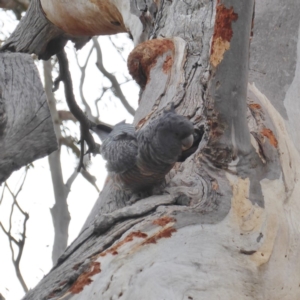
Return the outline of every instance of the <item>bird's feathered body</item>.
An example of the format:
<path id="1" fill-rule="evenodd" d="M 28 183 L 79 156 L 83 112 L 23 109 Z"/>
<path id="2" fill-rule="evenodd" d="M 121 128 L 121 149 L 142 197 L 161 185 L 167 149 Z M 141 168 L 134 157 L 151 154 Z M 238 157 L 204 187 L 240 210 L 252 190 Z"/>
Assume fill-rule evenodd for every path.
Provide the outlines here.
<path id="1" fill-rule="evenodd" d="M 101 148 L 101 152 L 103 157 L 107 162 L 106 166 L 108 171 L 117 174 L 123 174 L 134 166 L 136 162 L 138 152 L 138 148 L 135 129 L 133 125 L 123 122 L 116 125 L 112 131 L 109 135 L 104 141 Z"/>
<path id="2" fill-rule="evenodd" d="M 133 125 L 124 122 L 117 124 L 102 144 L 101 151 L 103 157 L 107 162 L 107 168 L 114 181 L 121 187 L 134 192 L 146 191 L 162 183 L 166 175 L 174 165 L 181 154 L 183 149 L 189 148 L 192 144 L 193 140 L 193 125 L 188 119 L 175 113 L 174 109 L 171 109 L 155 120 L 152 121 L 141 130 L 136 131 Z"/>

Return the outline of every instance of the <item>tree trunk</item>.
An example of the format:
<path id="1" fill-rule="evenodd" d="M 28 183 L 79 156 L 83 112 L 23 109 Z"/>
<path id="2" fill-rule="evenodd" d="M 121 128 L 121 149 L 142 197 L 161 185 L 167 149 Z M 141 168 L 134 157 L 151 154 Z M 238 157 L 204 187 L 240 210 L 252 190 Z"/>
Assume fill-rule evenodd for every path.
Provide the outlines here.
<path id="1" fill-rule="evenodd" d="M 204 129 L 205 133 L 196 151 L 182 163 L 177 163 L 166 178 L 167 184 L 162 195 L 149 197 L 129 205 L 115 188 L 112 180 L 108 180 L 80 235 L 66 251 L 52 270 L 24 299 L 249 299 L 300 299 L 300 265 L 299 212 L 300 174 L 296 167 L 300 165 L 299 146 L 299 125 L 296 118 L 300 110 L 299 95 L 299 72 L 300 50 L 295 37 L 300 35 L 298 15 L 299 0 L 287 0 L 283 7 L 279 1 L 264 0 L 257 3 L 253 20 L 253 0 L 167 1 L 161 0 L 153 22 L 144 23 L 153 39 L 137 46 L 128 58 L 128 66 L 132 75 L 142 87 L 139 107 L 133 123 L 140 129 L 150 120 L 160 114 L 172 100 L 177 112 L 188 117 L 193 122 L 196 131 Z M 248 85 L 248 64 L 251 24 L 255 26 L 250 51 L 250 81 Z M 145 16 L 132 6 L 130 11 L 145 20 Z M 146 12 L 152 1 L 138 0 L 138 7 L 147 2 Z M 124 24 L 128 24 L 125 13 L 120 9 Z"/>
<path id="2" fill-rule="evenodd" d="M 64 184 L 64 182 L 60 157 L 61 152 L 61 148 L 59 144 L 59 149 L 49 155 L 49 165 L 51 174 L 55 203 L 52 209 L 51 207 L 51 213 L 54 229 L 54 240 L 52 254 L 52 260 L 54 266 L 58 259 L 67 247 L 68 241 L 68 231 L 71 218 L 68 207 L 67 200 L 70 190 L 70 185 Z M 51 59 L 43 63 L 45 84 L 45 89 L 56 135 L 58 141 L 60 141 L 62 136 L 60 128 L 60 122 L 57 110 L 56 109 L 56 101 L 52 89 L 53 85 L 52 78 L 52 70 Z M 74 176 L 76 177 L 78 174 L 75 170 Z"/>
<path id="3" fill-rule="evenodd" d="M 10 176 L 12 172 L 32 162 L 37 159 L 45 156 L 55 150 L 57 147 L 56 139 L 47 102 L 46 96 L 41 83 L 38 72 L 34 64 L 32 59 L 29 55 L 9 53 L 0 53 L 0 184 Z"/>

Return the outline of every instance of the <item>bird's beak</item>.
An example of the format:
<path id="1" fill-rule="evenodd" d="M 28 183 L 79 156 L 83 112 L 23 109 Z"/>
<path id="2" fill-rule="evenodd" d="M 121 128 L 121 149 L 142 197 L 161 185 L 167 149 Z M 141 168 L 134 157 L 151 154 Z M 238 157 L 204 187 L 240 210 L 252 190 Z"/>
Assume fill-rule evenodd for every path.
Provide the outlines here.
<path id="1" fill-rule="evenodd" d="M 188 149 L 193 145 L 194 139 L 193 134 L 192 134 L 186 138 L 182 140 L 181 139 L 182 147 L 182 151 L 184 151 Z"/>

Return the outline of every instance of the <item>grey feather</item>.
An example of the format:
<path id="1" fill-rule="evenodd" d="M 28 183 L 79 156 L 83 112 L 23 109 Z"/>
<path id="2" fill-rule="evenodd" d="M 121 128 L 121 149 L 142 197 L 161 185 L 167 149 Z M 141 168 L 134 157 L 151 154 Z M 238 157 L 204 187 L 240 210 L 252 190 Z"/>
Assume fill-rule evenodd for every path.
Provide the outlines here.
<path id="1" fill-rule="evenodd" d="M 174 165 L 184 149 L 192 144 L 193 125 L 188 119 L 175 113 L 174 109 L 171 109 L 155 120 L 152 121 L 137 133 L 134 126 L 123 122 L 115 126 L 102 145 L 101 150 L 103 157 L 107 162 L 107 168 L 116 183 L 122 187 L 133 192 L 142 191 L 146 191 L 163 182 L 166 175 Z"/>
<path id="2" fill-rule="evenodd" d="M 119 174 L 123 173 L 134 166 L 136 162 L 137 154 L 138 150 L 135 129 L 133 125 L 123 122 L 118 124 L 114 127 L 112 131 L 104 141 L 101 148 L 101 152 L 103 157 L 107 162 L 106 166 L 108 171 L 113 172 Z"/>

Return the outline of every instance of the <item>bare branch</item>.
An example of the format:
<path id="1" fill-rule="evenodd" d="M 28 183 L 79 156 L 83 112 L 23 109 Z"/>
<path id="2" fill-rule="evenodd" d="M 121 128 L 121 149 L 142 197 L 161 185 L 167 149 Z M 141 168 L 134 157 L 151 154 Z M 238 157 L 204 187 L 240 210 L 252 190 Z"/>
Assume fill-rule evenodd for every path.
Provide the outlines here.
<path id="1" fill-rule="evenodd" d="M 124 50 L 124 48 L 122 47 L 117 46 L 114 42 L 111 36 L 108 36 L 109 39 L 112 44 L 117 51 L 124 62 L 126 62 L 126 60 L 123 56 L 122 54 Z"/>
<path id="2" fill-rule="evenodd" d="M 92 46 L 89 52 L 84 65 L 82 66 L 80 66 L 80 65 L 77 54 L 74 49 L 76 61 L 79 68 L 81 72 L 80 83 L 79 90 L 81 99 L 83 104 L 84 104 L 87 115 L 90 119 L 94 119 L 93 115 L 92 114 L 91 109 L 85 98 L 83 91 L 83 87 L 85 79 L 86 72 L 86 68 L 88 64 L 89 60 L 94 49 L 94 46 Z"/>
<path id="3" fill-rule="evenodd" d="M 8 238 L 11 251 L 12 260 L 18 280 L 19 280 L 25 292 L 28 292 L 28 288 L 24 280 L 20 270 L 20 263 L 22 256 L 25 244 L 26 238 L 26 224 L 29 218 L 28 213 L 24 212 L 17 200 L 17 197 L 21 191 L 25 182 L 27 174 L 29 168 L 26 166 L 24 178 L 22 182 L 17 192 L 18 193 L 13 193 L 6 181 L 5 184 L 4 189 L 6 188 L 12 196 L 13 200 L 10 213 L 9 220 L 9 228 L 10 229 L 6 230 L 1 221 L 0 226 L 3 231 Z M 12 234 L 12 220 L 15 206 L 17 207 L 24 217 L 23 224 L 23 229 L 21 233 L 20 232 L 21 238 L 17 241 Z M 18 253 L 15 258 L 15 252 L 13 246 L 13 242 L 18 248 Z"/>
<path id="4" fill-rule="evenodd" d="M 0 221 L 0 226 L 3 231 L 7 237 L 17 245 L 18 245 L 18 241 L 11 235 L 10 234 L 5 228 L 1 222 Z"/>
<path id="5" fill-rule="evenodd" d="M 65 95 L 68 106 L 70 110 L 75 117 L 80 123 L 81 131 L 81 143 L 84 143 L 84 141 L 88 144 L 89 150 L 88 148 L 88 153 L 96 154 L 100 153 L 100 145 L 96 144 L 89 130 L 92 124 L 92 123 L 86 116 L 80 108 L 76 102 L 75 97 L 73 93 L 73 86 L 71 76 L 69 71 L 69 67 L 68 60 L 64 49 L 57 54 L 57 56 L 59 63 L 60 69 L 60 73 L 58 78 L 55 82 L 63 81 L 65 86 Z M 83 166 L 83 154 L 82 152 L 80 162 L 78 168 L 78 173 Z M 82 144 L 80 149 L 83 150 Z"/>
<path id="6" fill-rule="evenodd" d="M 98 102 L 101 101 L 102 98 L 106 92 L 107 90 L 108 92 L 109 88 L 103 87 L 102 94 L 95 100 L 95 104 L 97 112 L 97 118 L 101 117 L 100 116 L 100 114 L 98 106 Z"/>
<path id="7" fill-rule="evenodd" d="M 73 183 L 78 175 L 77 169 L 74 170 L 74 171 L 67 181 L 65 185 L 69 192 L 71 189 L 71 187 Z"/>
<path id="8" fill-rule="evenodd" d="M 99 191 L 100 193 L 100 190 L 96 184 L 96 180 L 97 180 L 95 176 L 91 175 L 87 170 L 82 169 L 81 171 L 81 175 L 93 186 L 94 186 L 98 193 Z"/>
<path id="9" fill-rule="evenodd" d="M 65 146 L 71 149 L 72 151 L 76 156 L 76 157 L 80 157 L 80 152 L 79 148 L 75 145 L 76 141 L 75 140 L 72 136 L 68 136 L 66 137 L 62 137 L 59 142 L 60 142 L 60 144 Z"/>
<path id="10" fill-rule="evenodd" d="M 83 162 L 84 156 L 84 141 L 82 137 L 83 137 L 83 132 L 81 129 L 81 140 L 79 141 L 80 145 L 80 156 L 79 161 L 78 172 L 82 169 L 86 170 L 85 169 L 85 167 Z"/>
<path id="11" fill-rule="evenodd" d="M 0 199 L 0 205 L 1 205 L 4 197 L 5 187 L 3 187 L 2 193 Z"/>
<path id="12" fill-rule="evenodd" d="M 97 38 L 93 37 L 93 41 L 97 54 L 97 60 L 96 65 L 102 74 L 108 79 L 109 79 L 112 85 L 111 89 L 116 97 L 118 97 L 125 108 L 133 117 L 135 113 L 135 110 L 131 107 L 123 93 L 117 80 L 115 76 L 106 70 L 103 64 L 102 58 L 102 54 L 100 46 L 98 41 Z"/>
<path id="13" fill-rule="evenodd" d="M 60 151 L 61 147 L 62 131 L 60 124 L 61 122 L 56 106 L 56 100 L 52 91 L 52 74 L 51 72 L 53 67 L 51 61 L 47 61 L 43 63 L 44 65 L 44 69 L 45 89 L 52 118 L 56 135 L 60 145 L 59 149 L 52 153 L 48 157 L 55 199 L 55 204 L 51 209 L 51 213 L 54 229 L 54 242 L 52 252 L 52 260 L 54 265 L 59 257 L 67 246 L 68 236 L 68 231 L 70 219 L 70 215 L 67 203 L 67 198 L 70 190 L 65 186 L 63 178 Z"/>
<path id="14" fill-rule="evenodd" d="M 60 143 L 71 149 L 76 156 L 79 157 L 80 157 L 80 151 L 76 145 L 75 144 L 75 140 L 73 137 L 69 136 L 67 137 L 63 137 L 60 139 Z M 81 169 L 81 175 L 93 186 L 94 186 L 97 191 L 100 192 L 99 188 L 98 187 L 95 182 L 97 181 L 96 177 L 92 175 L 85 169 Z M 67 182 L 66 185 L 69 189 L 71 188 L 70 183 L 73 183 L 74 179 L 73 181 L 70 181 L 73 175 L 71 175 L 71 176 Z"/>

